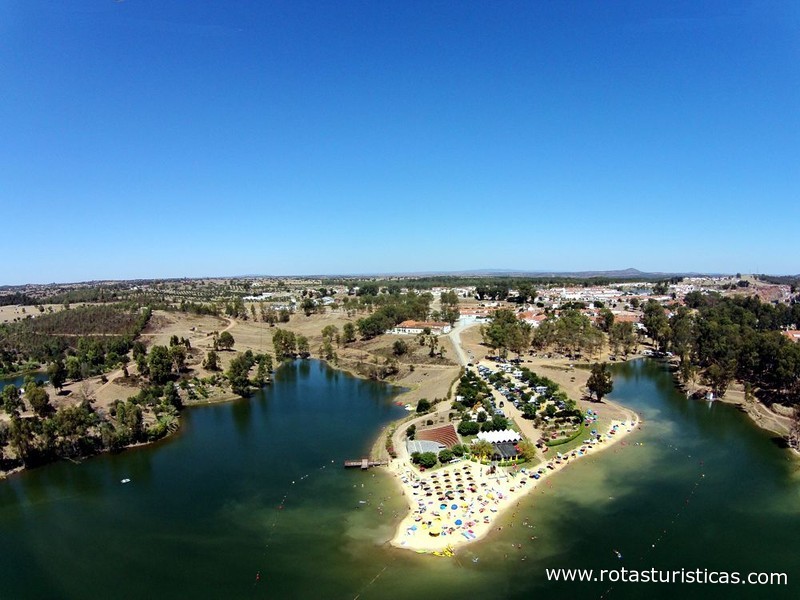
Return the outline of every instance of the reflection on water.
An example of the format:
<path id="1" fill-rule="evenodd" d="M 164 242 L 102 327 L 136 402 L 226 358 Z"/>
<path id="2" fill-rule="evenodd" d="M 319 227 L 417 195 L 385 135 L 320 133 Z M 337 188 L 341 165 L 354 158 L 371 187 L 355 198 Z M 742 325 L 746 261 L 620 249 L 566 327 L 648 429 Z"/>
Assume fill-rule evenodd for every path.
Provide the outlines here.
<path id="1" fill-rule="evenodd" d="M 4 379 L 0 378 L 0 392 L 7 385 L 13 384 L 18 388 L 23 388 L 26 376 L 18 376 Z M 33 377 L 33 379 L 38 382 L 44 382 L 48 381 L 47 375 L 43 373 L 32 373 L 28 376 Z"/>
<path id="2" fill-rule="evenodd" d="M 180 435 L 157 446 L 89 460 L 80 465 L 60 463 L 0 483 L 0 598 L 174 597 L 359 598 L 365 599 L 586 597 L 631 598 L 794 598 L 796 588 L 772 588 L 615 584 L 546 582 L 545 568 L 700 568 L 748 571 L 782 571 L 800 577 L 792 551 L 800 532 L 800 488 L 796 464 L 733 407 L 688 400 L 675 391 L 668 373 L 657 363 L 642 361 L 616 366 L 614 398 L 638 411 L 646 425 L 617 446 L 575 463 L 523 500 L 483 542 L 465 548 L 452 560 L 419 555 L 386 546 L 406 505 L 394 482 L 382 472 L 344 471 L 342 461 L 365 453 L 381 425 L 406 414 L 392 403 L 393 389 L 339 373 L 314 360 L 281 367 L 273 385 L 249 400 L 188 410 Z"/>

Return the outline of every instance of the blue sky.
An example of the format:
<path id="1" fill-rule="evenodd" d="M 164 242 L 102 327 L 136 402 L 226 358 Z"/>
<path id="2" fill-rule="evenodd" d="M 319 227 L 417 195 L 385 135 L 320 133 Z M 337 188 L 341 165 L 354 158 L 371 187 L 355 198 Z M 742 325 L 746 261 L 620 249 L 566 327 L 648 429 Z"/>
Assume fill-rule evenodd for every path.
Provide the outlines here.
<path id="1" fill-rule="evenodd" d="M 499 268 L 564 271 L 634 267 L 652 271 L 800 273 L 797 228 L 800 212 L 800 4 L 793 2 L 559 2 L 366 2 L 103 0 L 66 2 L 5 0 L 0 6 L 0 202 L 6 220 L 1 242 L 0 284 L 151 277 L 412 272 Z"/>

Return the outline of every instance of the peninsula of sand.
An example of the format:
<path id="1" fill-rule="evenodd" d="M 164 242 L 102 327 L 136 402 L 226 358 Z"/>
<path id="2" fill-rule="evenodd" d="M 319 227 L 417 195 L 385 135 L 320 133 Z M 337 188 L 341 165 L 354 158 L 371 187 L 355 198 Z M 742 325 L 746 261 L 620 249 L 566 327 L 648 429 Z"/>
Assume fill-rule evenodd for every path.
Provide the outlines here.
<path id="1" fill-rule="evenodd" d="M 397 481 L 408 504 L 408 513 L 400 522 L 390 542 L 393 546 L 418 552 L 449 556 L 458 547 L 481 539 L 494 530 L 502 529 L 502 515 L 519 504 L 522 498 L 541 485 L 547 485 L 554 474 L 583 457 L 600 452 L 618 443 L 625 444 L 624 437 L 641 427 L 641 420 L 635 412 L 612 402 L 595 403 L 579 400 L 580 407 L 593 416 L 594 433 L 566 446 L 570 449 L 559 453 L 559 446 L 538 449 L 536 459 L 513 466 L 498 466 L 467 457 L 426 471 L 413 463 L 404 443 L 405 430 L 413 424 L 428 422 L 425 418 L 412 419 L 402 424 L 394 433 L 393 440 L 398 456 L 386 467 Z M 547 369 L 548 376 L 557 381 L 570 397 L 582 398 L 588 372 L 572 369 L 568 362 L 530 358 L 524 362 L 533 369 Z M 450 337 L 461 362 L 471 368 L 490 365 L 489 361 L 475 361 L 474 356 L 481 351 L 476 329 L 456 329 Z M 513 405 L 507 404 L 505 410 L 523 436 L 533 441 L 538 440 L 541 434 Z M 444 404 L 434 414 L 434 419 L 443 424 L 447 408 Z"/>
<path id="2" fill-rule="evenodd" d="M 462 460 L 435 470 L 422 472 L 409 462 L 394 461 L 389 470 L 400 481 L 403 495 L 408 499 L 409 513 L 400 523 L 391 544 L 395 546 L 419 552 L 448 553 L 460 545 L 481 539 L 498 526 L 499 518 L 504 512 L 518 504 L 521 498 L 545 482 L 555 473 L 584 456 L 596 453 L 619 442 L 639 425 L 637 417 L 633 414 L 628 421 L 613 421 L 608 432 L 563 455 L 554 451 L 552 459 L 531 467 L 494 467 L 469 460 Z"/>

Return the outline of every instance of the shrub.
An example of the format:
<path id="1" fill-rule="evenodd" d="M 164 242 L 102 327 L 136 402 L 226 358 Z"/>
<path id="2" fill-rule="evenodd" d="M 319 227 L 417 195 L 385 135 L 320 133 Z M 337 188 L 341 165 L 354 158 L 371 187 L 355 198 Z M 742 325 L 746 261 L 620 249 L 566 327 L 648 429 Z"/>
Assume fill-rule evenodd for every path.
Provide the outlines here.
<path id="1" fill-rule="evenodd" d="M 476 435 L 480 430 L 480 424 L 476 422 L 472 421 L 460 421 L 458 428 L 458 433 L 461 435 Z"/>
<path id="2" fill-rule="evenodd" d="M 418 457 L 418 461 L 421 466 L 428 468 L 432 468 L 437 464 L 438 460 L 437 455 L 432 452 L 423 452 Z"/>
<path id="3" fill-rule="evenodd" d="M 446 463 L 453 459 L 454 453 L 448 449 L 444 449 L 439 452 L 438 456 L 438 460 L 442 463 Z"/>

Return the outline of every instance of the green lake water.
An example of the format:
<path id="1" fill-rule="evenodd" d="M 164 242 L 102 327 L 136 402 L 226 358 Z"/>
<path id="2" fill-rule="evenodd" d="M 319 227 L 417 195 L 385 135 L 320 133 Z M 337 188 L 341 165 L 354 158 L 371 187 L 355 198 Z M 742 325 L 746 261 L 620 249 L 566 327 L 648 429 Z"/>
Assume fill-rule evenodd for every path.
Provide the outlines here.
<path id="1" fill-rule="evenodd" d="M 344 599 L 585 598 L 800 598 L 800 562 L 794 549 L 800 536 L 800 479 L 796 462 L 734 407 L 687 400 L 675 391 L 669 373 L 657 362 L 639 361 L 616 367 L 613 397 L 644 417 L 644 427 L 613 448 L 577 462 L 529 495 L 486 540 L 463 548 L 454 559 L 423 556 L 386 546 L 406 505 L 393 480 L 377 469 L 365 473 L 342 469 L 342 460 L 362 456 L 383 426 L 406 413 L 393 404 L 396 388 L 358 380 L 314 360 L 281 366 L 273 385 L 248 400 L 186 410 L 180 435 L 155 446 L 92 458 L 80 464 L 58 463 L 0 481 L 0 598 L 86 599 L 91 598 L 340 598 Z M 789 586 L 749 586 L 547 582 L 545 568 L 710 569 L 746 572 L 776 571 L 787 573 Z"/>

